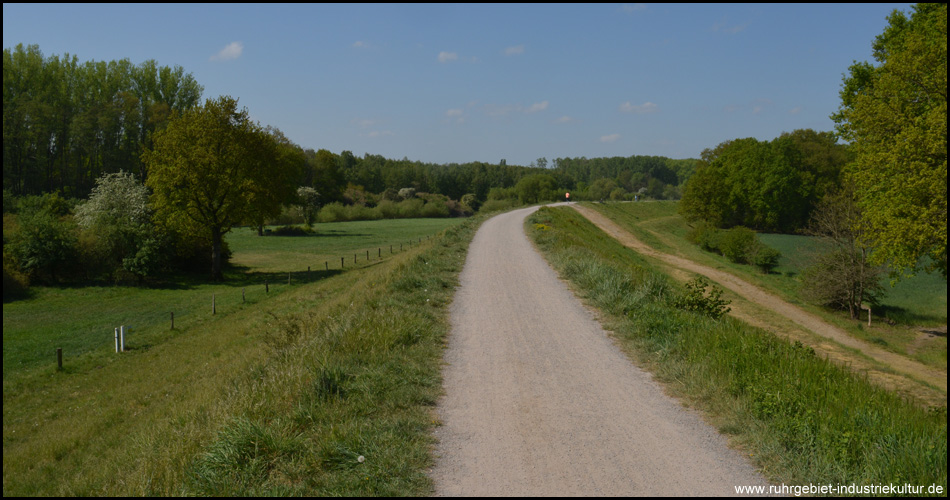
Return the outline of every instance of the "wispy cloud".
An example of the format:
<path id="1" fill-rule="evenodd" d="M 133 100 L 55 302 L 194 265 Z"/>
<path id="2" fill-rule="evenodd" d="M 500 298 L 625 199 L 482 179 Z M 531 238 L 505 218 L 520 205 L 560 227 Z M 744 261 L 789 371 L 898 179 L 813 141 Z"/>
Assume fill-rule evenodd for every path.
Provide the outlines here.
<path id="1" fill-rule="evenodd" d="M 524 45 L 513 46 L 507 47 L 504 51 L 505 56 L 519 55 L 524 53 Z"/>
<path id="2" fill-rule="evenodd" d="M 614 133 L 616 134 L 604 135 L 606 136 L 601 136 L 599 140 L 603 143 L 610 143 L 614 142 L 620 138 L 620 134 Z"/>
<path id="3" fill-rule="evenodd" d="M 635 3 L 631 4 L 625 4 L 621 5 L 621 10 L 626 13 L 634 13 L 634 12 L 646 9 L 646 4 L 642 3 Z"/>
<path id="4" fill-rule="evenodd" d="M 457 117 L 462 115 L 463 114 L 463 110 L 458 108 L 453 108 L 455 109 L 450 109 L 446 111 L 446 116 L 451 118 L 452 117 Z"/>
<path id="5" fill-rule="evenodd" d="M 789 114 L 796 115 L 800 113 L 803 109 L 800 105 L 789 110 Z"/>
<path id="6" fill-rule="evenodd" d="M 542 101 L 533 104 L 527 107 L 521 104 L 508 104 L 504 105 L 490 104 L 486 104 L 483 108 L 485 113 L 490 116 L 497 117 L 504 116 L 515 113 L 531 114 L 546 110 L 549 106 L 549 101 Z"/>
<path id="7" fill-rule="evenodd" d="M 566 115 L 562 116 L 554 121 L 554 123 L 558 124 L 569 123 L 575 120 L 571 117 Z"/>
<path id="8" fill-rule="evenodd" d="M 362 128 L 368 128 L 373 126 L 380 122 L 379 120 L 370 118 L 368 119 L 363 119 L 355 118 L 350 122 Z"/>
<path id="9" fill-rule="evenodd" d="M 736 34 L 744 30 L 748 27 L 749 23 L 738 25 L 730 25 L 725 18 L 724 19 L 713 25 L 711 29 L 714 32 L 730 34 Z"/>
<path id="10" fill-rule="evenodd" d="M 759 114 L 768 108 L 772 107 L 772 101 L 768 99 L 756 99 L 752 104 L 752 114 Z"/>
<path id="11" fill-rule="evenodd" d="M 375 131 L 375 130 L 365 134 L 366 137 L 373 138 L 383 137 L 390 136 L 395 136 L 394 132 L 388 130 L 380 131 Z"/>
<path id="12" fill-rule="evenodd" d="M 549 106 L 549 101 L 544 101 L 532 104 L 526 111 L 526 113 L 533 113 L 545 110 Z"/>
<path id="13" fill-rule="evenodd" d="M 369 48 L 369 44 L 368 42 L 360 41 L 356 41 L 352 46 L 355 48 Z"/>
<path id="14" fill-rule="evenodd" d="M 240 42 L 236 41 L 229 44 L 220 51 L 210 57 L 210 60 L 215 61 L 233 60 L 241 56 L 243 51 L 244 45 Z"/>
<path id="15" fill-rule="evenodd" d="M 458 58 L 458 54 L 454 52 L 449 52 L 441 51 L 438 56 L 438 61 L 441 63 L 445 63 L 457 60 Z"/>
<path id="16" fill-rule="evenodd" d="M 646 102 L 640 105 L 634 105 L 629 101 L 621 104 L 619 109 L 623 112 L 628 113 L 642 114 L 655 112 L 658 110 L 658 106 L 654 103 L 650 102 Z"/>

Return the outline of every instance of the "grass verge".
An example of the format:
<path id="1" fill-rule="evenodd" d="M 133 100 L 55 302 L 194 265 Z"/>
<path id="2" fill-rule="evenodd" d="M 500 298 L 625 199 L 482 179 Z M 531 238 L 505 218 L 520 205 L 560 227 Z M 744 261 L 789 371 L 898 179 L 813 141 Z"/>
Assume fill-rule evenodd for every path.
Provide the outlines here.
<path id="1" fill-rule="evenodd" d="M 528 218 L 527 231 L 554 268 L 593 306 L 601 311 L 604 323 L 627 352 L 658 377 L 672 393 L 703 412 L 709 422 L 746 452 L 771 481 L 792 485 L 825 484 L 859 485 L 902 484 L 947 487 L 947 410 L 927 411 L 821 358 L 805 345 L 792 344 L 728 316 L 717 320 L 671 306 L 683 292 L 672 280 L 651 269 L 640 257 L 605 234 L 573 210 L 543 208 Z"/>
<path id="2" fill-rule="evenodd" d="M 14 387 L 4 383 L 3 426 L 4 495 L 16 496 L 255 495 L 422 495 L 432 491 L 425 471 L 429 467 L 434 407 L 441 390 L 440 365 L 444 338 L 448 330 L 447 309 L 472 235 L 481 217 L 462 222 L 390 258 L 290 288 L 269 299 L 209 321 L 182 328 L 148 348 L 137 349 L 120 356 L 87 356 L 61 372 L 37 368 Z"/>

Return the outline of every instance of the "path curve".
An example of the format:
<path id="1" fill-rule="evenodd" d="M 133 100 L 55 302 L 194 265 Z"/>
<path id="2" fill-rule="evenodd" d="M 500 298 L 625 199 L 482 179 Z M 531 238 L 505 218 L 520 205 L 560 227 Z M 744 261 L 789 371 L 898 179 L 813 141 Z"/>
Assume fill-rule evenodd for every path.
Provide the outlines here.
<path id="1" fill-rule="evenodd" d="M 436 465 L 431 473 L 438 496 L 663 496 L 735 495 L 735 485 L 768 485 L 739 452 L 728 448 L 726 440 L 696 414 L 666 395 L 650 375 L 633 365 L 527 240 L 523 230 L 523 221 L 536 207 L 501 214 L 483 223 L 472 241 L 451 311 L 451 328 L 443 371 L 445 394 L 437 408 L 442 425 L 437 429 Z"/>
<path id="2" fill-rule="evenodd" d="M 764 306 L 820 336 L 833 340 L 844 346 L 858 350 L 866 355 L 887 365 L 895 370 L 938 387 L 945 393 L 947 389 L 947 374 L 901 355 L 879 348 L 850 336 L 847 332 L 824 321 L 819 317 L 808 312 L 729 273 L 696 263 L 684 258 L 660 252 L 639 241 L 635 236 L 602 214 L 591 208 L 575 204 L 570 204 L 574 209 L 619 242 L 641 253 L 663 261 L 675 267 L 705 276 L 754 303 Z"/>

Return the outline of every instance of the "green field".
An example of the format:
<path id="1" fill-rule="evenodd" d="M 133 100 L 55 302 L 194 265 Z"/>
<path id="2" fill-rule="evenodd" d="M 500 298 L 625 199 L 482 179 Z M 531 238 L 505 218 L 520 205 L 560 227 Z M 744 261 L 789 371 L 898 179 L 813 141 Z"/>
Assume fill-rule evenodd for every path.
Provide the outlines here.
<path id="1" fill-rule="evenodd" d="M 4 305 L 4 397 L 3 410 L 4 494 L 21 496 L 232 495 L 416 495 L 429 493 L 431 408 L 440 391 L 439 365 L 447 324 L 447 309 L 468 243 L 479 220 L 433 219 L 320 224 L 316 236 L 258 237 L 249 230 L 238 230 L 228 238 L 235 257 L 226 284 L 206 284 L 190 278 L 157 288 L 114 287 L 38 289 L 32 298 Z M 126 353 L 115 354 L 111 329 L 123 322 L 133 326 Z M 54 347 L 65 347 L 64 371 L 56 371 Z M 331 257 L 336 258 L 336 269 L 306 272 Z M 177 308 L 174 330 L 169 332 L 168 311 Z M 217 315 L 211 316 L 211 292 L 217 293 Z M 275 280 L 266 294 L 261 280 L 266 276 Z M 339 271 L 340 254 L 346 254 L 346 270 Z M 241 288 L 247 288 L 247 304 L 241 303 Z M 287 270 L 295 273 L 287 286 Z"/>
<path id="2" fill-rule="evenodd" d="M 114 328 L 124 324 L 132 328 L 126 340 L 129 349 L 145 349 L 168 338 L 172 311 L 177 331 L 214 319 L 211 315 L 213 293 L 217 319 L 305 283 L 315 281 L 340 272 L 342 256 L 346 268 L 359 266 L 390 256 L 390 245 L 394 245 L 393 253 L 410 248 L 420 240 L 459 223 L 463 219 L 404 219 L 323 224 L 315 225 L 315 234 L 304 236 L 260 236 L 252 229 L 236 228 L 226 237 L 233 254 L 230 268 L 225 270 L 226 281 L 221 284 L 210 283 L 200 277 L 185 276 L 148 288 L 124 286 L 56 287 L 34 287 L 30 298 L 3 305 L 3 370 L 4 384 L 21 372 L 49 366 L 55 362 L 55 348 L 62 348 L 67 357 L 73 358 L 95 351 L 102 353 L 114 352 Z M 288 286 L 288 272 L 293 274 Z"/>
<path id="3" fill-rule="evenodd" d="M 940 275 L 921 272 L 915 276 L 899 280 L 891 287 L 889 278 L 882 281 L 886 284 L 885 296 L 882 301 L 883 313 L 892 318 L 906 324 L 933 325 L 947 324 L 947 282 Z M 782 255 L 779 265 L 774 272 L 787 278 L 793 278 L 809 265 L 819 246 L 813 237 L 795 235 L 773 234 L 760 234 L 759 237 L 762 242 L 780 251 Z"/>

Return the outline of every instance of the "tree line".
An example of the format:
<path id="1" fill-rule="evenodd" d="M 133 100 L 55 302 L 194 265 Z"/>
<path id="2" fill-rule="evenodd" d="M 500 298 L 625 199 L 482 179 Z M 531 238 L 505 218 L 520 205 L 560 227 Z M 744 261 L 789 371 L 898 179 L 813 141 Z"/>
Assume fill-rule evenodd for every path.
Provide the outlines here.
<path id="1" fill-rule="evenodd" d="M 803 293 L 816 302 L 848 310 L 854 319 L 865 304 L 875 304 L 884 290 L 879 282 L 887 267 L 895 279 L 925 270 L 947 276 L 947 4 L 914 4 L 909 15 L 896 9 L 888 18 L 888 26 L 872 43 L 874 62 L 855 62 L 842 79 L 840 108 L 830 116 L 835 123 L 835 133 L 797 130 L 766 142 L 750 138 L 727 141 L 704 151 L 684 190 L 679 208 L 682 215 L 694 224 L 693 240 L 706 248 L 716 241 L 717 229 L 753 228 L 762 231 L 809 234 L 825 241 L 830 251 L 814 258 L 814 264 L 802 273 Z"/>
<path id="2" fill-rule="evenodd" d="M 124 170 L 146 177 L 140 153 L 150 147 L 154 133 L 164 128 L 174 116 L 199 104 L 203 87 L 181 67 L 161 66 L 152 59 L 135 66 L 128 60 L 79 62 L 75 55 L 44 57 L 37 45 L 19 46 L 3 51 L 3 189 L 14 196 L 33 195 L 56 192 L 67 198 L 86 198 L 99 176 Z"/>

